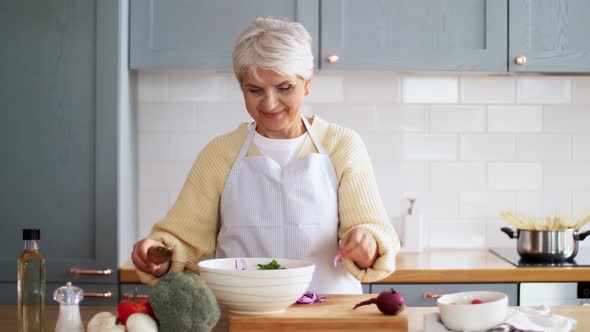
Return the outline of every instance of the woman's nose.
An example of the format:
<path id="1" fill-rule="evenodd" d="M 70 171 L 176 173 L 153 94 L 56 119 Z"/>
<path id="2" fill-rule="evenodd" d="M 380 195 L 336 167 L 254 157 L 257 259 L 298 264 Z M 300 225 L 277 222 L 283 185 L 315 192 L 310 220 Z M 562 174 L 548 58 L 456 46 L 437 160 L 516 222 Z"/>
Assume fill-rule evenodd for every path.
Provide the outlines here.
<path id="1" fill-rule="evenodd" d="M 275 95 L 274 93 L 266 93 L 261 101 L 260 106 L 260 107 L 263 111 L 267 112 L 271 112 L 278 104 L 278 99 Z"/>

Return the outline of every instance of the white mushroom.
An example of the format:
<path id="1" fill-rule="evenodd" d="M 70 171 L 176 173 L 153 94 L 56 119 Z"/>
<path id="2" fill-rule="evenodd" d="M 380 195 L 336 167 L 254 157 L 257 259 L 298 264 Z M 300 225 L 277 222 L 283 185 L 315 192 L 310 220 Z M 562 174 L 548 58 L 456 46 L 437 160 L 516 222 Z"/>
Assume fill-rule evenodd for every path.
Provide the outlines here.
<path id="1" fill-rule="evenodd" d="M 88 324 L 87 328 L 87 332 L 125 332 L 125 326 L 121 325 L 116 325 L 117 316 L 110 312 L 100 312 L 93 316 Z"/>
<path id="2" fill-rule="evenodd" d="M 140 313 L 135 313 L 131 315 L 127 318 L 126 325 L 128 332 L 158 332 L 157 322 L 150 316 L 146 314 Z"/>

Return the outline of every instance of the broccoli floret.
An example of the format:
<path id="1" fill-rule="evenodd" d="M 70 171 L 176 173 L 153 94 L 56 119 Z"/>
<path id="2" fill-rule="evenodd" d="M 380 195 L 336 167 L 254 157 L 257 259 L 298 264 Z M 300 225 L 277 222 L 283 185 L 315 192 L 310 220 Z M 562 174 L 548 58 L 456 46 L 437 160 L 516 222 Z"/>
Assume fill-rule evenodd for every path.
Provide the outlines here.
<path id="1" fill-rule="evenodd" d="M 214 295 L 201 278 L 194 274 L 179 272 L 169 272 L 159 280 L 159 281 L 153 288 L 149 297 L 149 301 L 160 324 L 160 331 L 165 332 L 186 332 L 184 331 L 209 332 L 214 328 L 220 317 L 220 310 Z"/>

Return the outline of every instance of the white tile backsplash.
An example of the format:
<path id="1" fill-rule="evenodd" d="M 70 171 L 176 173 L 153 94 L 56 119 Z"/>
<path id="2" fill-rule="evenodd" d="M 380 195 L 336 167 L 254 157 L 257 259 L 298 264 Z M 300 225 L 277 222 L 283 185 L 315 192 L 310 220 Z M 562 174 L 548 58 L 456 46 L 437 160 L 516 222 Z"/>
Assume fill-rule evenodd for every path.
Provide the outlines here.
<path id="1" fill-rule="evenodd" d="M 484 191 L 486 188 L 486 167 L 484 163 L 478 162 L 432 162 L 430 166 L 430 191 L 449 192 L 478 191 Z"/>
<path id="2" fill-rule="evenodd" d="M 583 104 L 590 105 L 590 78 L 586 77 L 576 78 L 573 81 L 573 102 L 576 104 Z"/>
<path id="3" fill-rule="evenodd" d="M 460 135 L 460 144 L 461 148 L 460 153 L 460 159 L 468 161 L 479 161 L 492 160 L 501 161 L 514 160 L 515 154 L 515 137 L 512 135 L 505 135 L 500 134 L 496 135 Z"/>
<path id="4" fill-rule="evenodd" d="M 567 104 L 572 102 L 572 79 L 550 78 L 519 78 L 517 81 L 517 102 L 520 104 Z"/>
<path id="5" fill-rule="evenodd" d="M 498 229 L 508 225 L 497 216 L 501 210 L 514 210 L 533 215 L 548 215 L 561 211 L 572 214 L 590 213 L 590 79 L 585 77 L 551 76 L 526 77 L 522 76 L 501 77 L 472 74 L 402 74 L 391 72 L 315 72 L 310 95 L 305 98 L 304 114 L 319 114 L 327 120 L 352 128 L 361 134 L 369 152 L 383 202 L 393 220 L 398 220 L 407 195 L 417 196 L 425 223 L 424 240 L 428 247 L 447 248 L 513 247 L 516 243 Z M 234 129 L 243 121 L 251 120 L 245 109 L 239 86 L 231 73 L 204 71 L 139 71 L 137 100 L 139 176 L 139 236 L 147 235 L 153 223 L 163 216 L 176 200 L 192 163 L 203 146 L 213 138 Z"/>
<path id="6" fill-rule="evenodd" d="M 489 190 L 536 190 L 541 189 L 542 183 L 542 170 L 541 165 L 534 163 L 490 163 L 488 166 L 488 186 Z"/>
<path id="7" fill-rule="evenodd" d="M 543 121 L 544 131 L 550 133 L 559 133 L 578 134 L 582 135 L 588 133 L 590 126 L 590 105 L 573 106 L 561 105 L 560 106 L 554 105 L 549 105 L 544 107 L 543 114 Z"/>
<path id="8" fill-rule="evenodd" d="M 430 224 L 429 245 L 432 248 L 483 248 L 486 244 L 486 231 L 483 221 L 477 220 L 459 220 L 432 220 Z"/>
<path id="9" fill-rule="evenodd" d="M 402 97 L 404 103 L 458 103 L 458 79 L 450 77 L 404 77 L 402 81 Z"/>
<path id="10" fill-rule="evenodd" d="M 148 235 L 154 220 L 160 220 L 165 216 L 168 211 L 168 193 L 165 191 L 143 191 L 138 203 L 139 212 L 139 219 L 148 221 L 150 220 L 153 222 L 146 224 L 140 222 L 139 233 L 142 238 Z"/>
<path id="11" fill-rule="evenodd" d="M 219 75 L 214 72 L 203 72 L 196 74 L 193 72 L 179 72 L 170 72 L 168 79 L 169 88 L 168 96 L 169 100 L 175 102 L 183 102 L 187 101 L 198 102 L 216 102 L 225 101 L 227 94 L 227 89 L 226 85 L 227 81 L 224 77 Z"/>
<path id="12" fill-rule="evenodd" d="M 195 132 L 177 132 L 170 134 L 169 141 L 169 159 L 173 161 L 194 161 L 200 150 L 207 144 L 209 140 L 203 138 L 203 134 L 197 131 Z"/>
<path id="13" fill-rule="evenodd" d="M 561 214 L 567 214 L 571 211 L 572 205 L 572 195 L 568 192 L 518 192 L 516 199 L 516 210 L 520 213 L 531 216 L 540 217 Z"/>
<path id="14" fill-rule="evenodd" d="M 164 161 L 169 159 L 169 133 L 150 132 L 146 132 L 142 133 L 140 131 L 138 142 L 139 155 L 138 156 L 140 161 Z"/>
<path id="15" fill-rule="evenodd" d="M 196 113 L 196 105 L 188 103 L 139 103 L 138 120 L 138 129 L 140 133 L 149 132 L 159 132 L 168 133 L 180 130 L 193 130 L 197 128 Z"/>
<path id="16" fill-rule="evenodd" d="M 461 103 L 496 104 L 500 104 L 515 103 L 516 97 L 515 78 L 493 77 L 463 77 L 461 80 Z"/>
<path id="17" fill-rule="evenodd" d="M 379 104 L 375 106 L 375 115 L 373 118 L 373 122 L 370 126 L 370 130 L 377 134 L 407 132 L 425 132 L 428 130 L 426 106 L 422 105 L 386 104 Z"/>
<path id="18" fill-rule="evenodd" d="M 309 95 L 304 99 L 309 103 L 342 103 L 344 99 L 343 94 L 343 77 L 331 74 L 333 75 L 315 75 L 311 83 Z"/>
<path id="19" fill-rule="evenodd" d="M 316 114 L 325 119 L 345 127 L 354 128 L 358 132 L 362 134 L 373 134 L 374 121 L 375 115 L 375 106 L 368 104 L 329 104 L 315 103 L 310 105 L 311 107 L 311 114 Z"/>
<path id="20" fill-rule="evenodd" d="M 460 215 L 462 217 L 479 218 L 497 218 L 502 211 L 507 210 L 514 210 L 515 206 L 515 200 L 516 194 L 513 192 L 462 192 L 460 195 L 459 205 Z"/>
<path id="21" fill-rule="evenodd" d="M 573 136 L 573 160 L 590 161 L 590 134 L 585 136 Z"/>
<path id="22" fill-rule="evenodd" d="M 345 103 L 395 103 L 400 101 L 400 91 L 399 76 L 390 72 L 354 72 L 344 76 L 343 87 L 343 98 Z"/>
<path id="23" fill-rule="evenodd" d="M 139 102 L 166 102 L 168 99 L 168 75 L 164 72 L 147 72 L 139 72 L 138 76 L 137 93 L 137 97 Z"/>
<path id="24" fill-rule="evenodd" d="M 541 106 L 502 106 L 492 105 L 488 107 L 488 130 L 491 132 L 541 132 L 543 124 L 543 115 Z"/>
<path id="25" fill-rule="evenodd" d="M 430 107 L 430 130 L 434 132 L 486 132 L 486 115 L 485 106 L 479 105 L 475 106 L 453 105 L 444 106 L 438 105 Z"/>
<path id="26" fill-rule="evenodd" d="M 438 218 L 455 218 L 459 216 L 459 193 L 428 192 L 421 195 L 417 200 L 417 204 L 421 204 L 421 212 L 427 216 L 432 216 Z"/>
<path id="27" fill-rule="evenodd" d="M 531 135 L 519 135 L 516 139 L 516 150 L 517 152 L 516 159 L 524 161 L 549 161 L 570 160 L 572 155 L 572 137 L 565 135 L 539 135 L 533 134 Z"/>
<path id="28" fill-rule="evenodd" d="M 546 162 L 544 165 L 543 179 L 544 183 L 544 190 L 548 190 L 555 191 L 559 190 L 570 191 L 590 191 L 590 162 L 579 162 Z"/>
<path id="29" fill-rule="evenodd" d="M 579 216 L 584 216 L 590 214 L 590 190 L 585 192 L 572 192 L 573 210 L 572 215 Z M 586 226 L 590 229 L 590 224 Z"/>
<path id="30" fill-rule="evenodd" d="M 406 160 L 457 160 L 457 144 L 458 140 L 456 135 L 419 135 L 407 134 L 403 136 L 403 155 Z"/>

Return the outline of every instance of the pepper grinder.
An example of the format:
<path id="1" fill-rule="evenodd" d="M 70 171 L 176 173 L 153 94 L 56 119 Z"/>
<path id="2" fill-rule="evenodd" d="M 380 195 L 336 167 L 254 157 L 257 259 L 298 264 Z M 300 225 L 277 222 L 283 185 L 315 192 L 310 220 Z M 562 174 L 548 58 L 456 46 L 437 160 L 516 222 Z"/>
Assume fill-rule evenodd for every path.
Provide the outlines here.
<path id="1" fill-rule="evenodd" d="M 403 228 L 403 243 L 402 250 L 408 252 L 421 252 L 423 249 L 424 236 L 423 217 L 416 206 L 416 198 L 412 197 L 408 197 L 409 206 L 407 209 L 403 209 L 401 217 Z"/>
<path id="2" fill-rule="evenodd" d="M 54 332 L 84 332 L 84 329 L 80 314 L 79 304 L 83 298 L 83 291 L 78 287 L 72 286 L 71 282 L 68 281 L 65 286 L 56 289 L 53 296 L 54 300 L 60 304 L 58 321 Z"/>

